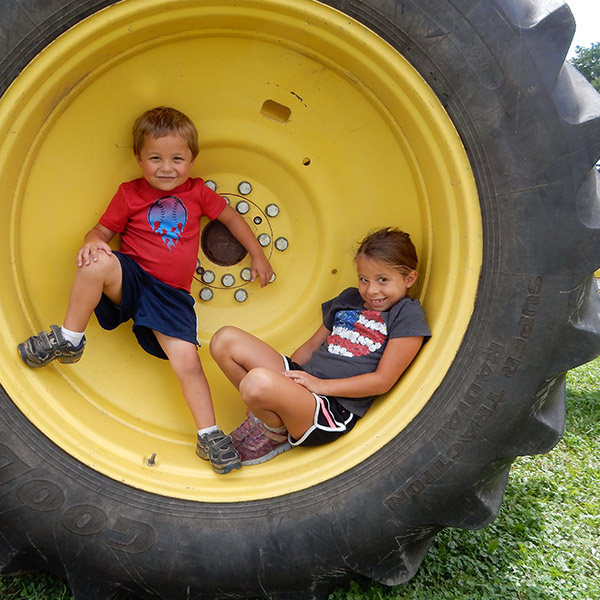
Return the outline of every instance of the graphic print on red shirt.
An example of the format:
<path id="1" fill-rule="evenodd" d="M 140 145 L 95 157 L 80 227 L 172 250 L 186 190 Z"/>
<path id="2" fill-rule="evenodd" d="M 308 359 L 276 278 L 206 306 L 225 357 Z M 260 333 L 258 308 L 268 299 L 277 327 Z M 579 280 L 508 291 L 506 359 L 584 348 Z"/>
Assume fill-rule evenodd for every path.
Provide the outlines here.
<path id="1" fill-rule="evenodd" d="M 120 251 L 133 259 L 147 272 L 168 285 L 189 291 L 197 263 L 202 216 L 212 220 L 218 218 L 227 203 L 224 198 L 206 186 L 201 178 L 190 178 L 182 185 L 166 193 L 151 187 L 144 178 L 122 183 L 100 220 L 101 224 L 111 230 L 122 234 Z"/>
<path id="2" fill-rule="evenodd" d="M 181 200 L 175 196 L 167 196 L 159 199 L 152 204 L 148 210 L 147 219 L 152 229 L 156 234 L 160 235 L 162 240 L 171 251 L 174 248 L 181 237 L 184 229 L 187 223 L 187 209 Z"/>

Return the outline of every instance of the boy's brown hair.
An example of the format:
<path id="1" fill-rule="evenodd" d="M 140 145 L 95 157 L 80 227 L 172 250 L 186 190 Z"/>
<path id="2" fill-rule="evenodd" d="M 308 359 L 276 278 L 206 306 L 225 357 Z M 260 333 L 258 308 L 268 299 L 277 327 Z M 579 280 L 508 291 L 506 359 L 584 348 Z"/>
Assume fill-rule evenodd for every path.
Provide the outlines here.
<path id="1" fill-rule="evenodd" d="M 143 113 L 135 122 L 133 128 L 133 149 L 135 156 L 139 156 L 144 145 L 147 137 L 163 137 L 169 135 L 179 135 L 186 139 L 189 148 L 192 154 L 192 159 L 195 159 L 199 152 L 199 146 L 197 130 L 191 119 L 181 112 L 171 107 L 160 106 L 149 110 Z"/>

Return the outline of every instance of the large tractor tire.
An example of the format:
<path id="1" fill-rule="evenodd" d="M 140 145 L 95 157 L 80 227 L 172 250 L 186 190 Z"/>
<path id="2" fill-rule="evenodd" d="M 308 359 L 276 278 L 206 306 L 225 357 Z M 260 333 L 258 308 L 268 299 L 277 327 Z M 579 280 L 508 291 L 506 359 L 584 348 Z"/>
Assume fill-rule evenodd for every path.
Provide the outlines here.
<path id="1" fill-rule="evenodd" d="M 394 586 L 412 578 L 437 532 L 444 527 L 481 528 L 496 516 L 514 457 L 549 451 L 563 433 L 565 372 L 600 353 L 599 299 L 593 275 L 600 261 L 598 172 L 593 167 L 600 154 L 600 97 L 564 59 L 575 27 L 568 6 L 555 0 L 237 0 L 4 0 L 0 7 L 0 176 L 3 214 L 0 367 L 0 567 L 3 574 L 42 569 L 67 577 L 76 599 L 105 600 L 118 589 L 146 599 L 263 598 L 305 600 L 325 597 L 332 587 L 361 575 Z M 205 229 L 193 293 L 198 297 L 201 353 L 212 386 L 219 425 L 230 430 L 244 418 L 240 400 L 213 365 L 206 350 L 211 333 L 224 323 L 237 324 L 290 353 L 319 324 L 319 304 L 353 282 L 352 245 L 370 229 L 393 224 L 411 232 L 421 257 L 422 285 L 418 291 L 434 335 L 395 388 L 375 404 L 351 433 L 327 447 L 290 451 L 267 463 L 222 477 L 194 456 L 195 431 L 168 365 L 141 352 L 127 326 L 108 333 L 91 323 L 85 355 L 77 365 L 27 369 L 16 354 L 17 343 L 62 318 L 80 239 L 98 218 L 120 181 L 138 176 L 129 138 L 132 120 L 144 110 L 161 103 L 176 106 L 197 121 L 202 148 L 194 169 L 245 215 L 270 256 L 278 278 L 264 290 L 242 278 L 248 259 L 225 251 L 217 231 Z"/>

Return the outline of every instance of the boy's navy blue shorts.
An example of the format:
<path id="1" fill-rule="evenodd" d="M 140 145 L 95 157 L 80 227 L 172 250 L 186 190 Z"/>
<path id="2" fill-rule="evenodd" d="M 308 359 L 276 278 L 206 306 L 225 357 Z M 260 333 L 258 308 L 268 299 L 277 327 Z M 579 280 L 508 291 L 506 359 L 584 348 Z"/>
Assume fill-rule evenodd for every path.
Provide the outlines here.
<path id="1" fill-rule="evenodd" d="M 153 332 L 155 330 L 165 335 L 184 340 L 199 346 L 197 338 L 197 317 L 194 309 L 195 301 L 188 292 L 165 284 L 142 269 L 136 261 L 115 250 L 114 254 L 119 259 L 122 270 L 122 294 L 121 305 L 116 305 L 104 293 L 95 309 L 95 313 L 99 323 L 104 329 L 111 330 L 131 319 L 133 320 L 133 331 L 141 347 L 150 354 L 162 359 L 168 359 Z"/>
<path id="2" fill-rule="evenodd" d="M 325 444 L 333 441 L 351 430 L 357 422 L 359 417 L 343 407 L 335 397 L 325 397 L 313 393 L 316 403 L 313 423 L 300 439 L 295 439 L 288 435 L 288 440 L 292 446 L 302 445 L 307 446 L 316 446 Z M 293 370 L 304 371 L 303 367 L 283 354 L 286 371 Z"/>

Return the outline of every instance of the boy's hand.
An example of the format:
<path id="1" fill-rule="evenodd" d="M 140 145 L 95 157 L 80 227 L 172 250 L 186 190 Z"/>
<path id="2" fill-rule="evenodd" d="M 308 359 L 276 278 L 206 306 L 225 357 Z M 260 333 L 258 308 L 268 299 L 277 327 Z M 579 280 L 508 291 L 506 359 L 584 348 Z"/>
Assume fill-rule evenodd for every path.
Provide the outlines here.
<path id="1" fill-rule="evenodd" d="M 262 252 L 252 257 L 251 262 L 251 266 L 252 282 L 258 277 L 260 278 L 261 287 L 266 286 L 270 281 L 274 273 L 274 272 L 268 260 Z"/>
<path id="2" fill-rule="evenodd" d="M 112 255 L 112 250 L 108 244 L 115 234 L 115 232 L 99 223 L 87 233 L 85 237 L 83 246 L 79 250 L 76 256 L 76 264 L 79 268 L 90 264 L 97 261 L 99 253 L 103 252 L 110 256 Z"/>
<path id="3" fill-rule="evenodd" d="M 81 267 L 86 266 L 98 260 L 98 254 L 101 252 L 105 252 L 108 256 L 112 255 L 112 250 L 106 242 L 97 239 L 96 241 L 86 242 L 79 250 L 76 256 L 76 263 L 77 267 Z"/>

